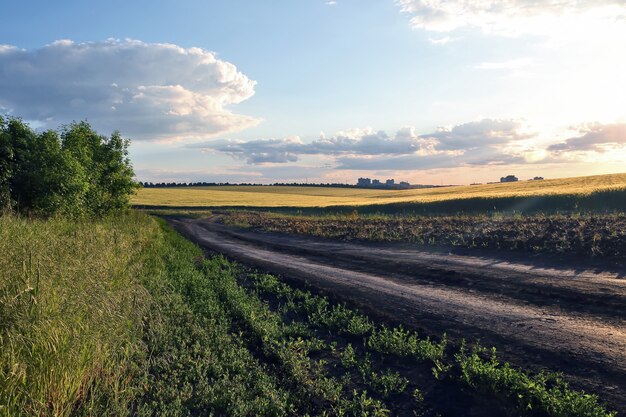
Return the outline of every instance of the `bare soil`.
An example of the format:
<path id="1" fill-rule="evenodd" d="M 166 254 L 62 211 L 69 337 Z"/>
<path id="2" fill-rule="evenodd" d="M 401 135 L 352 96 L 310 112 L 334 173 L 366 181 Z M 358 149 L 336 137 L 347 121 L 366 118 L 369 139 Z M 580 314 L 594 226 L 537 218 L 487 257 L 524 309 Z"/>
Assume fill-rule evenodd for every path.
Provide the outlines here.
<path id="1" fill-rule="evenodd" d="M 411 245 L 348 243 L 312 237 L 253 231 L 225 226 L 206 219 L 167 218 L 169 222 L 183 234 L 201 246 L 241 262 L 284 277 L 294 282 L 304 283 L 336 298 L 354 304 L 370 314 L 431 335 L 447 334 L 451 340 L 479 340 L 484 346 L 495 346 L 503 359 L 523 368 L 562 372 L 575 388 L 598 394 L 614 410 L 626 415 L 626 273 L 626 269 L 614 264 L 590 263 L 583 259 L 567 260 L 546 256 L 500 253 L 454 253 L 443 250 L 426 250 Z"/>

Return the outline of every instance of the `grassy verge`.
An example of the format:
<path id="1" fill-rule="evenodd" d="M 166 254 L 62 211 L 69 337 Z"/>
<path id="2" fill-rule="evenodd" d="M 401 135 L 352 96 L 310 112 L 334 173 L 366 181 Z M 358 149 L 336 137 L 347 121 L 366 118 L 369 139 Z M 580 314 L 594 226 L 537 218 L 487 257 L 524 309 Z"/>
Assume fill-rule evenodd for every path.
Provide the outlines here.
<path id="1" fill-rule="evenodd" d="M 81 415 L 167 415 L 292 416 L 317 415 L 356 416 L 468 414 L 473 408 L 487 409 L 501 415 L 508 413 L 559 416 L 610 416 L 594 396 L 572 391 L 557 376 L 533 376 L 501 364 L 481 350 L 453 349 L 443 339 L 435 341 L 402 329 L 382 326 L 357 312 L 306 291 L 294 289 L 271 276 L 251 274 L 220 257 L 205 259 L 198 248 L 154 219 L 136 212 L 98 221 L 28 220 L 10 217 L 0 217 L 0 395 L 0 415 L 12 416 L 27 415 L 58 416 Z M 451 395 L 458 401 L 456 408 L 449 408 Z"/>

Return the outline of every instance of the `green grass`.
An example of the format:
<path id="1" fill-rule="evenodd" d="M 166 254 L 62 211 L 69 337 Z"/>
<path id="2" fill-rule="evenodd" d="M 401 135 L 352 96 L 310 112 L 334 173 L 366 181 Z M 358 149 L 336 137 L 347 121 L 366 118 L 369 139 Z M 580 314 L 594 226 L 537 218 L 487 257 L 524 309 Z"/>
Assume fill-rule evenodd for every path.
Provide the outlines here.
<path id="1" fill-rule="evenodd" d="M 504 211 L 526 212 L 535 211 L 582 210 L 607 211 L 623 209 L 626 202 L 626 174 L 607 175 L 512 183 L 487 184 L 476 186 L 461 186 L 408 190 L 386 190 L 345 188 L 252 186 L 142 188 L 132 200 L 132 204 L 138 207 L 157 209 L 199 210 L 218 207 L 270 209 L 288 211 L 300 210 L 309 213 L 332 212 L 349 212 L 356 209 L 359 213 L 403 213 L 446 213 Z"/>
<path id="2" fill-rule="evenodd" d="M 442 338 L 436 341 L 401 328 L 385 326 L 348 307 L 312 293 L 290 287 L 273 276 L 252 274 L 220 257 L 204 259 L 201 250 L 157 220 L 140 213 L 127 213 L 111 218 L 74 222 L 58 219 L 44 221 L 0 216 L 0 372 L 0 415 L 83 416 L 103 415 L 166 416 L 222 415 L 235 416 L 336 416 L 435 415 L 450 404 L 440 396 L 458 395 L 459 407 L 469 406 L 478 398 L 487 398 L 494 410 L 532 415 L 610 416 L 595 397 L 571 390 L 555 376 L 531 375 L 490 358 L 480 350 L 468 351 L 452 347 Z"/>
<path id="3" fill-rule="evenodd" d="M 142 354 L 136 335 L 141 333 L 141 320 L 151 302 L 147 291 L 140 283 L 145 270 L 141 259 L 159 233 L 152 220 L 143 215 L 132 214 L 100 221 L 30 220 L 8 216 L 0 217 L 0 389 L 0 415 L 51 415 L 90 414 L 89 410 L 106 409 L 112 414 L 127 409 L 130 398 L 126 393 L 132 383 L 130 379 L 135 372 L 136 355 Z"/>

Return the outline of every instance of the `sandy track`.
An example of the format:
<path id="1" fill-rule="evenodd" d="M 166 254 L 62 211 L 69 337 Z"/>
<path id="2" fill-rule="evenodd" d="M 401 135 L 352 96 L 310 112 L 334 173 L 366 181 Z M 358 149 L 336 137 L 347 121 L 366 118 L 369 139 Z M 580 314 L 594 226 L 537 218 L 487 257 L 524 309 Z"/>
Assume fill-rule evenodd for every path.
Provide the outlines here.
<path id="1" fill-rule="evenodd" d="M 346 243 L 313 238 L 240 230 L 203 220 L 170 219 L 171 223 L 182 233 L 200 245 L 242 262 L 282 275 L 292 280 L 304 281 L 334 296 L 357 304 L 370 312 L 435 335 L 446 332 L 453 338 L 480 339 L 483 344 L 496 346 L 506 359 L 519 366 L 560 371 L 567 375 L 576 387 L 599 393 L 614 409 L 626 414 L 626 281 L 621 270 L 603 271 L 596 265 L 593 270 L 542 261 L 512 261 L 508 259 L 451 254 L 442 252 L 427 252 L 400 245 L 372 245 Z"/>

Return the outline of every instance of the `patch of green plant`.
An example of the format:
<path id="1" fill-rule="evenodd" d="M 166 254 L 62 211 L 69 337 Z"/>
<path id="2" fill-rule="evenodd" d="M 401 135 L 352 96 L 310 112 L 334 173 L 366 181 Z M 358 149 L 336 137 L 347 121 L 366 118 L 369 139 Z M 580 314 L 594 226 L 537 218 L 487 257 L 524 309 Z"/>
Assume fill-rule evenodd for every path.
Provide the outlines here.
<path id="1" fill-rule="evenodd" d="M 507 363 L 502 363 L 496 359 L 496 349 L 492 348 L 488 359 L 482 358 L 488 351 L 484 347 L 476 346 L 468 350 L 464 343 L 455 355 L 455 359 L 460 371 L 460 380 L 465 384 L 475 389 L 496 394 L 509 401 L 517 403 L 519 411 L 526 414 L 530 414 L 534 411 L 544 411 L 548 416 L 561 417 L 571 416 L 600 417 L 613 417 L 617 413 L 607 412 L 605 407 L 600 404 L 596 395 L 571 390 L 568 385 L 559 375 L 542 373 L 531 375 L 523 371 L 513 368 Z"/>
<path id="2" fill-rule="evenodd" d="M 381 353 L 390 354 L 402 357 L 414 357 L 419 361 L 430 360 L 434 364 L 433 371 L 434 375 L 438 377 L 448 369 L 450 365 L 446 365 L 444 356 L 447 343 L 447 339 L 445 333 L 439 343 L 433 343 L 430 338 L 420 339 L 416 333 L 403 329 L 402 325 L 392 328 L 382 325 L 371 334 L 367 339 L 367 346 L 371 349 Z"/>
<path id="3" fill-rule="evenodd" d="M 386 399 L 392 394 L 404 392 L 409 383 L 408 379 L 404 378 L 397 372 L 386 370 L 379 372 L 373 370 L 370 356 L 367 351 L 364 358 L 359 358 L 355 350 L 350 343 L 340 355 L 341 365 L 348 369 L 353 369 L 357 371 L 362 381 L 374 391 Z"/>
<path id="4" fill-rule="evenodd" d="M 174 232 L 163 226 L 160 255 L 162 262 L 146 285 L 157 301 L 154 313 L 146 324 L 145 341 L 150 357 L 147 365 L 150 378 L 137 402 L 136 415 L 197 415 L 202 414 L 242 416 L 268 415 L 273 416 L 294 415 L 298 398 L 290 390 L 280 386 L 282 381 L 248 349 L 247 342 L 241 333 L 232 331 L 233 324 L 227 311 L 220 300 L 215 283 L 221 279 L 222 274 L 215 268 L 210 275 L 206 269 L 202 270 L 196 264 L 201 257 L 200 250 Z M 221 267 L 226 265 L 216 262 Z"/>
<path id="5" fill-rule="evenodd" d="M 334 305 L 325 297 L 313 294 L 307 291 L 295 290 L 275 277 L 268 275 L 252 275 L 253 286 L 257 292 L 271 294 L 283 302 L 282 307 L 289 306 L 288 310 L 304 313 L 312 326 L 335 330 L 340 334 L 360 337 L 365 348 L 383 355 L 391 355 L 419 362 L 428 361 L 433 364 L 432 372 L 437 380 L 446 374 L 450 378 L 460 374 L 457 381 L 478 391 L 494 395 L 516 404 L 515 411 L 523 415 L 575 416 L 614 417 L 615 413 L 607 412 L 596 396 L 572 390 L 559 376 L 543 374 L 532 375 L 497 361 L 494 349 L 490 360 L 481 359 L 486 349 L 478 346 L 469 354 L 464 343 L 456 353 L 451 353 L 445 334 L 437 344 L 429 338 L 419 338 L 417 333 L 405 329 L 401 326 L 393 327 L 373 324 L 367 317 L 339 304 Z M 353 346 L 349 344 L 339 355 L 340 363 L 346 368 L 356 369 L 362 380 L 374 391 L 384 396 L 406 389 L 405 379 L 398 374 L 391 372 L 376 373 L 371 370 L 370 355 L 366 352 L 366 358 L 360 360 Z M 349 331 L 338 329 L 339 325 L 348 326 L 353 317 L 358 317 L 357 322 L 368 324 L 360 331 Z M 418 398 L 424 400 L 418 389 Z"/>
<path id="6" fill-rule="evenodd" d="M 388 416 L 389 412 L 381 401 L 373 399 L 367 395 L 367 391 L 358 392 L 354 389 L 352 399 L 345 405 L 345 416 L 364 417 L 383 417 Z"/>

